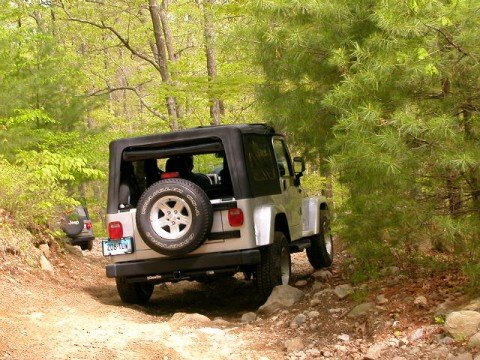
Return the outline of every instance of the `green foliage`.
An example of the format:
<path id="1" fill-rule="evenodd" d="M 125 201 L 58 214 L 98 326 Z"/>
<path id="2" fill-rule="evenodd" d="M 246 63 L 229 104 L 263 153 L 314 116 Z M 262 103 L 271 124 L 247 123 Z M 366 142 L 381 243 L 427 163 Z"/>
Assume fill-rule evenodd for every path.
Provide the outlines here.
<path id="1" fill-rule="evenodd" d="M 325 189 L 327 182 L 326 178 L 317 173 L 312 173 L 310 174 L 305 174 L 301 179 L 302 188 L 303 188 L 308 196 L 316 196 L 321 195 L 322 189 Z"/>
<path id="2" fill-rule="evenodd" d="M 98 169 L 104 167 L 105 156 L 101 164 L 97 161 L 89 161 L 93 156 L 93 148 L 99 149 L 100 141 L 96 141 L 95 147 L 87 145 L 96 137 L 87 131 L 82 123 L 87 112 L 95 106 L 96 102 L 84 96 L 82 87 L 87 80 L 81 72 L 82 57 L 60 37 L 47 6 L 34 3 L 17 3 L 1 0 L 2 12 L 0 20 L 0 139 L 2 146 L 0 173 L 0 207 L 12 213 L 20 224 L 33 230 L 39 226 L 53 228 L 58 215 L 67 208 L 77 204 L 81 197 L 76 190 L 81 185 L 104 177 L 104 172 Z"/>
<path id="3" fill-rule="evenodd" d="M 338 208 L 339 232 L 353 250 L 363 274 L 374 276 L 378 268 L 395 259 L 403 261 L 427 240 L 432 240 L 434 246 L 462 254 L 470 252 L 479 239 L 478 224 L 480 217 L 480 131 L 478 94 L 480 90 L 480 46 L 473 35 L 480 24 L 477 2 L 472 0 L 450 2 L 436 1 L 363 1 L 359 2 L 329 1 L 283 2 L 273 1 L 248 2 L 254 25 L 251 32 L 257 40 L 256 55 L 266 74 L 266 83 L 258 92 L 267 117 L 296 135 L 296 141 L 305 144 L 307 154 L 313 152 L 325 158 L 330 155 L 329 164 L 348 193 Z"/>
<path id="4" fill-rule="evenodd" d="M 0 198 L 0 208 L 6 209 L 11 213 L 20 224 L 30 229 L 34 229 L 39 224 L 47 224 L 62 207 L 73 206 L 77 202 L 68 196 L 65 188 L 60 187 L 54 182 L 46 184 L 39 182 L 25 167 L 13 165 L 6 160 L 0 158 L 0 190 L 2 194 Z"/>

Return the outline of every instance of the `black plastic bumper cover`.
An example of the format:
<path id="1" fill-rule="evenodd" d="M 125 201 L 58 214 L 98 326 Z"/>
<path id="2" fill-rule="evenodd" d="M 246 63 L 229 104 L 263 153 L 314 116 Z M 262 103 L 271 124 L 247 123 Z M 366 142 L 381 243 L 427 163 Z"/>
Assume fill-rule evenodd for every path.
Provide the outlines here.
<path id="1" fill-rule="evenodd" d="M 146 260 L 124 262 L 111 264 L 107 265 L 106 270 L 107 277 L 112 278 L 122 276 L 135 276 L 164 274 L 179 271 L 206 270 L 223 268 L 223 267 L 258 264 L 260 261 L 260 250 L 256 249 L 245 250 L 229 252 L 215 253 L 204 254 L 185 258 L 165 258 Z"/>

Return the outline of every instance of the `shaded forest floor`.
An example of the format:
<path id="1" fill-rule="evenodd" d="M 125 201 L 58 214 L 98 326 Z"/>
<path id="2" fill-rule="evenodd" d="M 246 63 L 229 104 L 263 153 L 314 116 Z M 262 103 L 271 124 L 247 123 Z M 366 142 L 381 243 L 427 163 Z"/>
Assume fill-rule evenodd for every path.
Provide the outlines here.
<path id="1" fill-rule="evenodd" d="M 258 304 L 254 302 L 255 288 L 251 282 L 246 282 L 237 277 L 206 284 L 184 282 L 157 286 L 148 306 L 126 306 L 121 303 L 117 294 L 114 281 L 105 277 L 104 267 L 106 263 L 96 242 L 94 251 L 76 255 L 54 250 L 50 259 L 55 268 L 55 275 L 21 265 L 3 266 L 0 271 L 0 359 L 264 359 L 314 359 L 329 358 L 352 359 L 375 358 L 374 349 L 381 349 L 377 358 L 418 359 L 443 359 L 467 352 L 464 343 L 454 341 L 443 334 L 441 324 L 435 322 L 435 312 L 446 304 L 452 308 L 469 300 L 460 291 L 463 280 L 459 275 L 448 273 L 425 274 L 417 269 L 395 269 L 380 279 L 355 287 L 355 292 L 344 299 L 339 299 L 332 291 L 336 285 L 349 283 L 342 270 L 342 264 L 349 255 L 344 251 L 337 253 L 336 262 L 331 271 L 332 277 L 320 281 L 312 276 L 313 271 L 303 254 L 293 254 L 294 283 L 307 295 L 302 301 L 288 309 L 269 316 L 262 316 L 250 323 L 242 323 L 241 318 L 244 313 L 256 311 Z M 367 302 L 376 304 L 375 308 L 367 314 L 352 318 L 346 315 L 355 305 Z M 419 304 L 417 298 L 423 295 L 427 301 Z M 289 342 L 293 337 L 300 341 L 296 346 Z M 12 254 L 9 260 L 14 263 Z"/>

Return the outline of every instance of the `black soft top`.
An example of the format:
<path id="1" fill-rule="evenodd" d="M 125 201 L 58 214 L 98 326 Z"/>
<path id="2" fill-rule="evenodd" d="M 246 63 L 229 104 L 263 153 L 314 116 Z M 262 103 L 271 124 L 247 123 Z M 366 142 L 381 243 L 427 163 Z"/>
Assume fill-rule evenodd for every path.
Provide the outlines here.
<path id="1" fill-rule="evenodd" d="M 218 138 L 229 143 L 234 138 L 242 134 L 258 134 L 265 135 L 269 134 L 274 135 L 275 131 L 273 127 L 262 124 L 239 124 L 235 125 L 204 126 L 176 131 L 151 135 L 137 137 L 125 138 L 115 140 L 110 143 L 110 155 L 115 154 L 118 152 L 123 152 L 125 148 L 134 147 L 166 147 L 170 144 L 200 140 L 201 139 L 213 139 Z"/>
<path id="2" fill-rule="evenodd" d="M 118 139 L 110 142 L 109 179 L 107 213 L 113 213 L 117 211 L 118 201 L 118 189 L 120 182 L 120 170 L 122 161 L 133 161 L 151 158 L 153 153 L 158 153 L 158 158 L 167 155 L 174 155 L 176 151 L 187 153 L 201 152 L 207 149 L 215 151 L 224 151 L 231 169 L 236 175 L 234 182 L 238 183 L 236 187 L 238 189 L 237 194 L 242 198 L 250 196 L 249 188 L 241 184 L 248 184 L 248 178 L 243 161 L 238 161 L 244 157 L 242 138 L 244 134 L 254 134 L 270 136 L 277 135 L 273 127 L 262 124 L 238 124 L 233 125 L 205 126 L 170 132 L 144 136 Z M 220 146 L 217 150 L 214 146 Z"/>

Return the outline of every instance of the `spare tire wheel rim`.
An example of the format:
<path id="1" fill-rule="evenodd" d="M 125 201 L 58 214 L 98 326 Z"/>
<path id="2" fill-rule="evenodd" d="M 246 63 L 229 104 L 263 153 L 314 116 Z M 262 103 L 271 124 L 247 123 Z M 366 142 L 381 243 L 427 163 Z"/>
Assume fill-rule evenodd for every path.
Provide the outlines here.
<path id="1" fill-rule="evenodd" d="M 161 237 L 168 240 L 176 240 L 187 234 L 192 224 L 193 219 L 191 207 L 185 200 L 177 196 L 169 195 L 158 199 L 153 205 L 150 211 L 150 223 L 154 231 Z"/>

